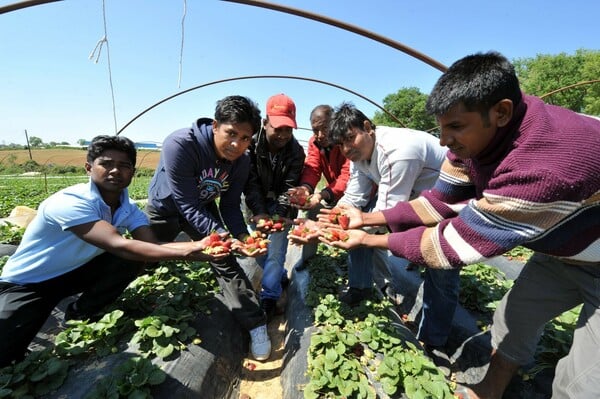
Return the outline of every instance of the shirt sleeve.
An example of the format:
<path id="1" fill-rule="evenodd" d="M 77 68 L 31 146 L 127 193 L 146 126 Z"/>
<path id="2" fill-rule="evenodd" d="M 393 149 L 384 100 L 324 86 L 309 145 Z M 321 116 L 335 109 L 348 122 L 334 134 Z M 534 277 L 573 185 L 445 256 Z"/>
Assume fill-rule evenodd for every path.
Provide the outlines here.
<path id="1" fill-rule="evenodd" d="M 302 173 L 300 180 L 300 184 L 306 185 L 310 187 L 313 192 L 321 178 L 323 171 L 321 165 L 321 156 L 320 149 L 316 145 L 314 141 L 314 135 L 309 141 L 307 155 L 303 166 Z"/>
<path id="2" fill-rule="evenodd" d="M 350 177 L 347 185 L 345 194 L 343 196 L 339 201 L 339 203 L 346 203 L 358 208 L 361 208 L 367 205 L 370 199 L 373 185 L 372 181 L 368 176 L 358 169 L 354 163 L 351 163 L 350 168 Z"/>
<path id="3" fill-rule="evenodd" d="M 223 225 L 207 208 L 208 203 L 214 202 L 214 198 L 207 202 L 201 201 L 198 192 L 198 159 L 197 146 L 187 141 L 178 139 L 176 140 L 167 140 L 163 146 L 164 165 L 166 174 L 166 179 L 174 202 L 179 211 L 190 224 L 202 235 L 208 235 L 212 230 L 224 231 Z"/>

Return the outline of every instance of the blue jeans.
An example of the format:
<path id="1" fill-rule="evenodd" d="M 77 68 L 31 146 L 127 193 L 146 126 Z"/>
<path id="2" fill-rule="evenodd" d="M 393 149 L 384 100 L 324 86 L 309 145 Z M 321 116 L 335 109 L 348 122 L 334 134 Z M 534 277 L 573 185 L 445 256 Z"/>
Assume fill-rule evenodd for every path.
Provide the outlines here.
<path id="1" fill-rule="evenodd" d="M 260 299 L 271 299 L 278 300 L 282 292 L 281 280 L 288 277 L 284 266 L 287 253 L 288 243 L 287 238 L 289 227 L 282 231 L 269 234 L 267 238 L 271 241 L 268 245 L 266 255 L 257 258 L 256 260 L 263 270 L 263 274 L 261 282 L 262 287 L 260 295 Z M 277 202 L 272 201 L 267 204 L 269 212 L 273 213 L 277 205 Z M 255 224 L 251 227 L 255 230 Z"/>
<path id="2" fill-rule="evenodd" d="M 457 306 L 460 286 L 459 269 L 449 270 L 444 270 L 427 268 L 424 275 L 423 290 L 423 302 L 422 315 L 417 338 L 421 341 L 432 346 L 444 346 L 449 336 L 455 311 Z"/>
<path id="3" fill-rule="evenodd" d="M 288 234 L 288 228 L 283 231 L 272 233 L 267 237 L 270 241 L 267 248 L 267 254 L 256 259 L 258 263 L 263 269 L 263 274 L 261 282 L 262 287 L 260 295 L 260 299 L 272 299 L 277 300 L 281 296 L 282 290 L 281 281 L 287 273 L 284 267 L 287 252 L 288 242 L 287 236 Z"/>
<path id="4" fill-rule="evenodd" d="M 423 290 L 423 300 L 422 315 L 417 336 L 420 341 L 433 346 L 441 346 L 445 345 L 451 330 L 454 315 L 458 301 L 460 281 L 459 270 L 443 270 L 427 268 L 424 273 Z M 378 287 L 383 289 L 383 282 L 391 282 L 392 288 L 398 292 L 403 292 L 397 288 L 396 280 L 387 268 L 391 265 L 385 259 L 390 256 L 389 252 L 378 249 L 366 248 L 358 248 L 349 252 L 348 256 L 349 270 L 349 286 L 359 288 L 372 288 L 374 279 L 374 271 L 380 275 L 375 277 Z M 394 262 L 394 267 L 405 267 L 409 263 L 406 259 L 397 258 L 402 261 L 399 266 Z"/>

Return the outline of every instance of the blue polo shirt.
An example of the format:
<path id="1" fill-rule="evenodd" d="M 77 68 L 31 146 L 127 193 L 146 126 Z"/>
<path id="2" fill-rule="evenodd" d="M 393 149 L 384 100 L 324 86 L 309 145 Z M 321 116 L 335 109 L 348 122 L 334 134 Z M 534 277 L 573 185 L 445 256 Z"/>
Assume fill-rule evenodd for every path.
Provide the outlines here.
<path id="1" fill-rule="evenodd" d="M 4 267 L 0 280 L 20 284 L 41 282 L 69 272 L 84 264 L 105 251 L 84 241 L 67 229 L 79 225 L 100 220 L 104 220 L 115 226 L 120 233 L 131 232 L 144 225 L 148 225 L 147 216 L 128 198 L 128 191 L 124 190 L 121 195 L 121 205 L 112 216 L 110 208 L 103 200 L 96 185 L 91 181 L 68 187 L 50 196 L 40 204 L 36 216 L 28 226 L 21 242 L 16 251 L 8 260 Z"/>

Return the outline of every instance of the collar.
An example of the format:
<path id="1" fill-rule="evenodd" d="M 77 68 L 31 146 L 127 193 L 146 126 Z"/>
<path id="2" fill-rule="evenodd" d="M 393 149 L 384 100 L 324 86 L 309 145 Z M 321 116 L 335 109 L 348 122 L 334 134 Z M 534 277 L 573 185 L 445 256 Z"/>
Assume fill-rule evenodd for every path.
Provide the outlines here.
<path id="1" fill-rule="evenodd" d="M 520 132 L 519 128 L 525 115 L 527 108 L 523 96 L 521 100 L 515 107 L 511 121 L 505 126 L 498 129 L 495 135 L 487 147 L 481 153 L 478 157 L 473 159 L 474 162 L 481 164 L 491 164 L 504 157 L 511 147 L 513 141 Z"/>

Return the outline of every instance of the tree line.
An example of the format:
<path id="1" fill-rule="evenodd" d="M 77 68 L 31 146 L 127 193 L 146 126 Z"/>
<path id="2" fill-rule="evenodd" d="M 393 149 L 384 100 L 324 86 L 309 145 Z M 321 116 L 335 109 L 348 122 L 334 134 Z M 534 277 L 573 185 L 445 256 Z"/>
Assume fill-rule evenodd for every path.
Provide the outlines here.
<path id="1" fill-rule="evenodd" d="M 600 51 L 579 49 L 572 55 L 561 53 L 557 55 L 539 54 L 535 57 L 525 58 L 520 58 L 512 60 L 523 91 L 527 94 L 542 97 L 545 102 L 590 115 L 600 116 Z M 388 114 L 378 110 L 373 118 L 375 124 L 388 126 L 405 127 L 432 132 L 437 130 L 436 119 L 426 113 L 425 106 L 428 96 L 415 87 L 402 88 L 396 92 L 385 97 L 383 101 L 383 107 L 402 122 L 402 126 Z"/>

